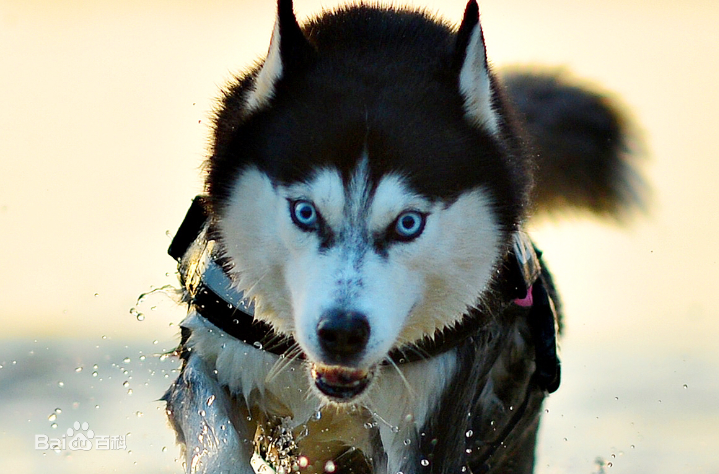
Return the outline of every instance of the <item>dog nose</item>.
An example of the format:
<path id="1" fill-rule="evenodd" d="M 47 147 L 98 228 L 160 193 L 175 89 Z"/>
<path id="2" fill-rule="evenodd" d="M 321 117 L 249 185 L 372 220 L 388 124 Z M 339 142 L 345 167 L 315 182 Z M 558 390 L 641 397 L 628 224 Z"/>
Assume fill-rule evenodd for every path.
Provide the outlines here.
<path id="1" fill-rule="evenodd" d="M 359 312 L 331 309 L 322 315 L 317 326 L 317 332 L 320 345 L 326 355 L 335 363 L 347 362 L 362 352 L 366 346 L 370 335 L 370 327 L 365 315 Z"/>

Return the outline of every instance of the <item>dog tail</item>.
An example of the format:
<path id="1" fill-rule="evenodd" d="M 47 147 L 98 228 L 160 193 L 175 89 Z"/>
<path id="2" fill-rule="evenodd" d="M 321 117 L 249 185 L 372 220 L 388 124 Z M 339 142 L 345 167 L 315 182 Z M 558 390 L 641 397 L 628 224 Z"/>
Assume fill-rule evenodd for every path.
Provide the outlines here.
<path id="1" fill-rule="evenodd" d="M 638 167 L 638 160 L 642 154 L 628 119 L 617 104 L 606 95 L 577 85 L 560 73 L 512 72 L 503 73 L 503 80 L 510 100 L 524 122 L 532 150 L 537 162 L 533 200 L 535 214 L 555 214 L 561 211 L 587 211 L 622 221 L 636 210 L 645 210 L 647 187 Z"/>

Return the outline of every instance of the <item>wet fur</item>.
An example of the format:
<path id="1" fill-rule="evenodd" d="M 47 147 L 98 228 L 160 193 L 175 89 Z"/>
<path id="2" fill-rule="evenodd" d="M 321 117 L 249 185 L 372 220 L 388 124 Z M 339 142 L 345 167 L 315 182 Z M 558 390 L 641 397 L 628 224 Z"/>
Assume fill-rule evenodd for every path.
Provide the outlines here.
<path id="1" fill-rule="evenodd" d="M 422 12 L 358 5 L 327 12 L 298 26 L 289 1 L 279 0 L 278 16 L 267 58 L 227 88 L 218 112 L 207 180 L 213 235 L 223 248 L 222 263 L 237 287 L 255 300 L 255 317 L 271 324 L 279 334 L 294 336 L 299 347 L 280 357 L 228 336 L 192 310 L 183 324 L 183 371 L 166 395 L 169 417 L 184 448 L 187 472 L 249 474 L 256 426 L 274 420 L 294 433 L 301 453 L 311 460 L 306 472 L 321 472 L 329 460 L 353 459 L 354 447 L 364 461 L 348 463 L 341 472 L 405 473 L 531 473 L 535 440 L 544 393 L 530 382 L 535 369 L 532 336 L 520 308 L 496 311 L 505 296 L 506 259 L 513 233 L 519 231 L 533 208 L 543 211 L 561 202 L 543 185 L 563 180 L 559 166 L 549 180 L 541 171 L 561 133 L 544 126 L 542 111 L 523 104 L 516 115 L 511 102 L 532 98 L 532 84 L 552 90 L 548 100 L 570 96 L 577 104 L 592 94 L 571 96 L 564 84 L 513 80 L 508 92 L 488 67 L 476 3 L 471 0 L 458 30 Z M 351 364 L 374 374 L 369 388 L 349 404 L 335 403 L 318 390 L 309 374 L 310 363 L 328 363 L 315 334 L 319 315 L 337 305 L 365 313 L 372 329 L 366 349 Z M 468 318 L 481 321 L 482 331 L 441 355 L 404 365 L 384 364 L 390 349 L 431 336 Z M 612 150 L 591 156 L 616 173 L 598 185 L 594 194 L 619 210 L 624 193 L 610 190 L 633 169 L 623 166 L 619 150 L 624 139 L 621 117 L 607 104 L 598 100 L 583 108 L 584 117 L 596 115 L 617 126 Z M 428 214 L 423 234 L 413 242 L 398 242 L 388 236 L 395 218 L 407 208 Z M 290 218 L 289 203 L 299 199 L 311 200 L 322 216 L 324 228 L 312 233 L 299 230 Z M 556 299 L 550 276 L 543 268 L 542 281 Z M 537 165 L 541 190 L 531 191 Z M 534 137 L 528 136 L 518 120 L 523 116 Z M 504 438 L 501 427 L 515 426 Z M 578 207 L 592 201 L 578 198 Z M 538 196 L 536 208 L 529 197 Z"/>

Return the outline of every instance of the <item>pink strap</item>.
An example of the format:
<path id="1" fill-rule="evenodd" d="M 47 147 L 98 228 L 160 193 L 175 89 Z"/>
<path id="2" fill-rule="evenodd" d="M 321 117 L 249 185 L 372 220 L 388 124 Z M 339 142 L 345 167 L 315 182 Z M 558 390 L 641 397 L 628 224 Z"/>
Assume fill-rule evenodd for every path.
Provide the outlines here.
<path id="1" fill-rule="evenodd" d="M 522 307 L 531 307 L 533 304 L 532 290 L 532 286 L 530 286 L 527 292 L 527 295 L 523 298 L 518 298 L 514 300 L 514 303 Z"/>

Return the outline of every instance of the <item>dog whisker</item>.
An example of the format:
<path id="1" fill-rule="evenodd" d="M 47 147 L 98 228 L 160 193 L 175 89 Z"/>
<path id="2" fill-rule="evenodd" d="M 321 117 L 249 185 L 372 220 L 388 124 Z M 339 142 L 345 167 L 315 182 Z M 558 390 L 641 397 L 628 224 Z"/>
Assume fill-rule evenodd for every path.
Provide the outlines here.
<path id="1" fill-rule="evenodd" d="M 386 359 L 389 363 L 396 371 L 406 388 L 411 398 L 413 399 L 416 397 L 416 393 L 412 387 L 402 371 L 398 366 L 392 359 L 391 357 L 386 357 Z"/>
<path id="2" fill-rule="evenodd" d="M 402 346 L 399 350 L 406 357 L 406 351 L 410 351 L 418 356 L 421 360 L 426 360 L 431 358 L 431 355 L 425 350 L 419 347 L 416 343 L 411 343 Z"/>
<path id="3" fill-rule="evenodd" d="M 273 366 L 266 377 L 266 381 L 269 382 L 273 380 L 278 376 L 297 360 L 302 353 L 301 349 L 297 343 L 294 343 L 291 348 L 284 353 Z"/>

